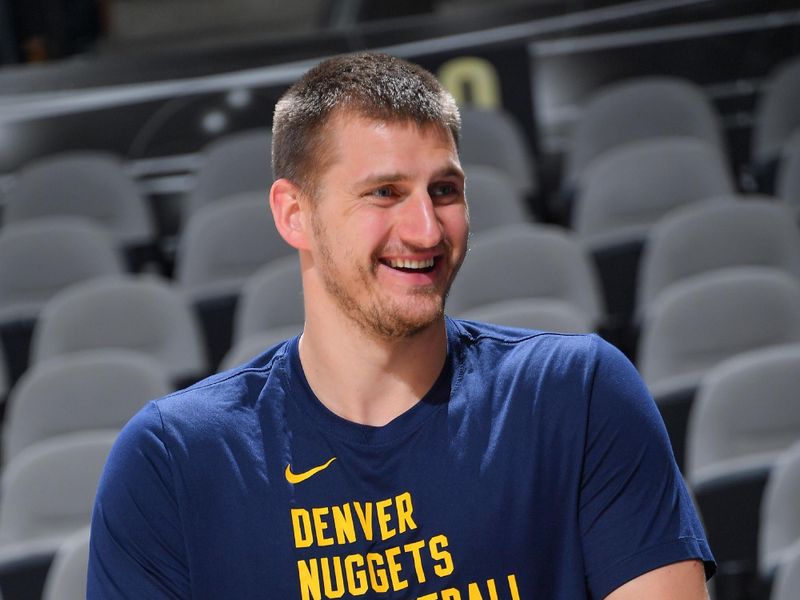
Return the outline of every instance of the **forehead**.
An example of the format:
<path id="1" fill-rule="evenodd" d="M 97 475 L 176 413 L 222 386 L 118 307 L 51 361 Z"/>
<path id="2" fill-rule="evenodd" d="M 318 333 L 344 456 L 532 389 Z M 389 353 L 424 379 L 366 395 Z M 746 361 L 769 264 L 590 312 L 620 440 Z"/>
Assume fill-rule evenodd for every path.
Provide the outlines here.
<path id="1" fill-rule="evenodd" d="M 379 167 L 390 171 L 392 167 L 405 169 L 422 167 L 430 161 L 459 163 L 455 141 L 449 129 L 435 124 L 418 124 L 410 120 L 382 120 L 351 113 L 340 113 L 331 116 L 324 133 L 328 168 L 368 169 Z M 442 165 L 429 165 L 434 170 Z"/>

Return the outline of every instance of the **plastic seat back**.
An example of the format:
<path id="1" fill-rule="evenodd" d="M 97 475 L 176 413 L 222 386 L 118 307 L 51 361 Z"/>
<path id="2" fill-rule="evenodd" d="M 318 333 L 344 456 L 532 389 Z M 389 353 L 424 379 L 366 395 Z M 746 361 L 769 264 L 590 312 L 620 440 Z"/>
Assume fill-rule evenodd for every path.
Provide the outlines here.
<path id="1" fill-rule="evenodd" d="M 249 278 L 244 287 L 235 313 L 233 338 L 236 343 L 257 333 L 287 326 L 296 327 L 297 331 L 302 330 L 305 317 L 304 313 L 302 281 L 298 257 L 289 256 L 271 262 Z"/>
<path id="2" fill-rule="evenodd" d="M 640 314 L 665 289 L 671 284 L 715 270 L 734 266 L 752 266 L 775 267 L 800 278 L 800 237 L 790 210 L 766 197 L 751 197 L 739 199 L 732 197 L 685 207 L 664 218 L 653 229 L 649 235 L 640 266 L 638 281 L 637 307 Z"/>
<path id="3" fill-rule="evenodd" d="M 795 554 L 800 553 L 800 488 L 800 436 L 796 436 L 794 444 L 783 452 L 776 462 L 767 484 L 761 508 L 761 523 L 759 545 L 759 567 L 763 576 L 770 577 L 781 564 L 787 562 Z"/>
<path id="4" fill-rule="evenodd" d="M 3 221 L 7 223 L 15 223 L 41 217 L 66 215 L 86 217 L 105 227 L 112 235 L 118 244 L 126 246 L 152 243 L 155 236 L 155 225 L 145 200 L 117 157 L 103 152 L 69 152 L 37 160 L 21 170 L 14 186 L 7 195 Z"/>
<path id="5" fill-rule="evenodd" d="M 735 190 L 732 176 L 724 158 L 716 147 L 703 140 L 685 137 L 673 137 L 648 140 L 627 145 L 602 156 L 585 171 L 576 197 L 572 222 L 574 230 L 585 239 L 611 233 L 631 231 L 642 238 L 649 228 L 670 211 L 684 205 L 720 195 L 733 194 Z"/>
<path id="6" fill-rule="evenodd" d="M 9 225 L 0 230 L 0 321 L 5 321 L 36 318 L 45 303 L 59 291 L 73 284 L 94 278 L 123 273 L 123 264 L 113 241 L 107 232 L 98 226 L 84 219 L 69 217 L 54 217 Z"/>
<path id="7" fill-rule="evenodd" d="M 264 129 L 254 129 L 230 134 L 213 141 L 202 150 L 202 162 L 195 179 L 194 188 L 188 199 L 186 214 L 190 215 L 207 204 L 245 192 L 261 192 L 265 202 L 272 182 L 271 163 L 271 131 Z"/>
<path id="8" fill-rule="evenodd" d="M 737 267 L 718 271 L 671 286 L 649 308 L 644 319 L 638 354 L 638 367 L 645 381 L 651 386 L 664 386 L 669 380 L 684 379 L 697 381 L 711 368 L 736 354 L 768 346 L 800 342 L 800 283 L 795 277 L 777 269 L 758 267 Z"/>
<path id="9" fill-rule="evenodd" d="M 25 373 L 12 391 L 3 425 L 3 460 L 5 464 L 25 448 L 48 438 L 84 430 L 119 429 L 149 400 L 164 396 L 172 390 L 169 378 L 161 365 L 144 355 L 130 350 L 104 349 L 53 357 Z"/>
<path id="10" fill-rule="evenodd" d="M 479 165 L 466 165 L 464 169 L 467 177 L 466 188 L 466 194 L 469 208 L 470 232 L 475 233 L 483 232 L 496 227 L 533 221 L 526 207 L 524 197 L 510 176 L 494 167 Z"/>
<path id="11" fill-rule="evenodd" d="M 689 423 L 687 462 L 688 479 L 693 483 L 733 470 L 772 465 L 780 454 L 796 441 L 800 441 L 800 405 L 796 400 L 800 377 L 800 343 L 765 348 L 737 355 L 721 363 L 705 376 L 699 389 Z"/>
<path id="12" fill-rule="evenodd" d="M 703 140 L 717 148 L 724 147 L 719 119 L 710 102 L 697 85 L 687 80 L 668 77 L 645 77 L 619 82 L 603 88 L 590 98 L 573 130 L 568 148 L 565 171 L 565 181 L 570 185 L 574 185 L 592 161 L 609 150 L 646 139 L 670 136 L 685 136 Z"/>
<path id="13" fill-rule="evenodd" d="M 225 356 L 221 362 L 221 370 L 226 370 L 231 369 L 249 361 L 262 353 L 272 346 L 296 336 L 302 332 L 302 325 L 290 326 L 292 325 L 258 332 L 248 336 L 242 339 L 233 346 Z"/>
<path id="14" fill-rule="evenodd" d="M 33 365 L 51 357 L 93 349 L 120 348 L 143 352 L 161 363 L 174 380 L 205 374 L 208 369 L 205 345 L 196 317 L 186 299 L 170 285 L 155 278 L 114 277 L 95 280 L 78 284 L 58 294 L 45 307 L 34 331 L 31 353 Z"/>
<path id="15" fill-rule="evenodd" d="M 793 58 L 779 65 L 768 77 L 763 92 L 756 105 L 752 155 L 755 162 L 762 165 L 778 158 L 784 145 L 792 134 L 800 128 L 800 113 L 796 110 L 800 101 L 800 58 Z"/>
<path id="16" fill-rule="evenodd" d="M 42 596 L 42 600 L 77 600 L 86 598 L 90 534 L 89 527 L 75 533 L 65 540 L 59 548 L 52 563 L 45 580 Z"/>
<path id="17" fill-rule="evenodd" d="M 202 208 L 192 215 L 180 238 L 176 257 L 175 278 L 178 285 L 194 300 L 223 295 L 238 294 L 245 280 L 261 267 L 275 259 L 296 252 L 281 237 L 274 224 L 266 201 L 246 197 L 226 202 L 219 202 Z"/>
<path id="18" fill-rule="evenodd" d="M 594 326 L 590 318 L 586 315 L 581 313 L 575 306 L 568 302 L 556 300 L 522 299 L 498 302 L 474 308 L 462 314 L 461 318 L 520 328 L 563 333 L 583 333 L 592 331 Z"/>
<path id="19" fill-rule="evenodd" d="M 0 549 L 7 551 L 10 546 L 42 541 L 51 542 L 55 547 L 70 534 L 88 525 L 98 482 L 108 454 L 116 436 L 116 432 L 95 431 L 54 438 L 29 447 L 14 458 L 4 469 L 0 499 Z"/>
<path id="20" fill-rule="evenodd" d="M 538 190 L 538 183 L 536 173 L 536 165 L 523 130 L 510 113 L 500 110 L 487 110 L 470 107 L 461 107 L 462 126 L 459 153 L 462 164 L 469 165 L 473 164 L 494 167 L 508 174 L 516 184 L 522 195 L 534 195 Z"/>
<path id="21" fill-rule="evenodd" d="M 449 294 L 447 307 L 450 314 L 457 316 L 472 308 L 499 301 L 532 298 L 568 301 L 595 323 L 604 315 L 597 277 L 593 266 L 584 250 L 567 231 L 552 226 L 520 224 L 496 229 L 477 235 Z"/>

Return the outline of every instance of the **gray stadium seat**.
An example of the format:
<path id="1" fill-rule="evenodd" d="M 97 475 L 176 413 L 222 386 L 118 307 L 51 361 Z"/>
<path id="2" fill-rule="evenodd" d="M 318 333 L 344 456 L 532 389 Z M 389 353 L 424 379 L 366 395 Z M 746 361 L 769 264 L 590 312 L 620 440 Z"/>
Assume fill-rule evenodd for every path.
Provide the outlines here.
<path id="1" fill-rule="evenodd" d="M 777 169 L 777 176 L 775 190 L 775 194 L 781 201 L 789 206 L 794 212 L 796 222 L 800 213 L 800 128 L 787 142 L 782 149 L 780 160 Z"/>
<path id="2" fill-rule="evenodd" d="M 90 531 L 88 527 L 69 536 L 59 547 L 47 575 L 44 585 L 42 600 L 85 600 L 87 591 L 87 580 Z"/>
<path id="3" fill-rule="evenodd" d="M 469 209 L 470 229 L 471 233 L 478 233 L 500 226 L 534 221 L 526 207 L 524 196 L 510 176 L 497 168 L 483 165 L 463 165 L 466 176 L 466 193 Z"/>
<path id="4" fill-rule="evenodd" d="M 777 575 L 774 587 L 769 600 L 796 600 L 800 589 L 800 550 L 793 555 L 791 559 L 781 566 Z"/>
<path id="5" fill-rule="evenodd" d="M 718 365 L 703 378 L 690 419 L 687 449 L 687 477 L 693 487 L 704 481 L 743 469 L 752 469 L 771 466 L 784 450 L 800 439 L 800 405 L 797 401 L 797 392 L 800 387 L 800 344 L 776 346 L 739 354 Z"/>
<path id="6" fill-rule="evenodd" d="M 686 427 L 697 388 L 706 373 L 724 360 L 743 352 L 776 345 L 800 343 L 800 282 L 797 278 L 777 269 L 761 267 L 736 267 L 717 271 L 673 285 L 662 293 L 645 314 L 639 344 L 637 366 L 650 389 L 667 427 L 678 463 L 682 466 L 685 455 Z"/>
<path id="7" fill-rule="evenodd" d="M 668 77 L 645 77 L 620 82 L 601 89 L 589 100 L 573 130 L 567 152 L 564 180 L 567 186 L 574 187 L 590 163 L 599 156 L 612 149 L 650 138 L 669 136 L 685 136 L 703 140 L 721 151 L 724 146 L 719 120 L 711 104 L 697 85 L 687 80 Z"/>
<path id="8" fill-rule="evenodd" d="M 800 58 L 795 58 L 782 63 L 769 75 L 762 94 L 756 106 L 753 139 L 752 159 L 757 166 L 763 167 L 778 158 L 784 145 L 792 134 L 800 128 L 800 113 L 797 109 L 800 99 Z"/>
<path id="9" fill-rule="evenodd" d="M 793 445 L 780 455 L 767 482 L 761 507 L 761 525 L 759 533 L 759 568 L 764 578 L 772 578 L 780 566 L 790 561 L 792 557 L 800 553 L 800 434 Z M 797 384 L 795 380 L 794 399 L 796 404 Z M 793 365 L 797 370 L 797 359 Z M 793 591 L 800 591 L 800 586 Z"/>
<path id="10" fill-rule="evenodd" d="M 800 439 L 800 405 L 797 401 L 797 390 L 800 385 L 800 344 L 767 348 L 737 355 L 712 369 L 703 379 L 690 415 L 687 439 L 687 476 L 703 515 L 708 536 L 718 562 L 720 577 L 738 580 L 739 587 L 755 589 L 758 580 L 757 549 L 763 510 L 764 487 L 776 462 L 784 451 Z M 796 527 L 794 533 L 800 537 Z"/>
<path id="11" fill-rule="evenodd" d="M 800 234 L 789 210 L 765 196 L 717 199 L 681 208 L 662 219 L 649 234 L 639 269 L 637 301 L 637 312 L 641 314 L 657 295 L 671 284 L 718 269 L 737 266 L 759 266 L 779 268 L 800 278 Z"/>
<path id="12" fill-rule="evenodd" d="M 20 171 L 15 184 L 6 196 L 4 223 L 9 224 L 47 216 L 67 215 L 87 217 L 104 226 L 112 235 L 118 244 L 125 247 L 153 244 L 155 236 L 154 222 L 144 199 L 119 159 L 110 154 L 99 152 L 76 152 L 60 154 L 37 160 Z"/>
<path id="13" fill-rule="evenodd" d="M 163 396 L 173 390 L 163 366 L 137 351 L 117 349 L 102 349 L 52 357 L 24 374 L 11 393 L 3 424 L 3 463 L 7 463 L 24 448 L 51 437 L 84 430 L 107 429 L 119 429 L 149 400 Z"/>
<path id="14" fill-rule="evenodd" d="M 301 330 L 305 321 L 302 282 L 298 256 L 288 256 L 271 262 L 249 278 L 243 288 L 236 310 L 234 320 L 233 341 L 237 344 L 253 335 L 258 333 L 288 326 L 296 327 L 297 332 Z"/>
<path id="15" fill-rule="evenodd" d="M 0 499 L 0 554 L 4 554 L 10 545 L 38 540 L 61 540 L 64 536 L 88 524 L 98 480 L 108 452 L 116 437 L 116 431 L 93 431 L 55 437 L 29 447 L 15 457 L 4 469 Z"/>
<path id="16" fill-rule="evenodd" d="M 675 208 L 704 199 L 735 192 L 732 175 L 719 148 L 703 140 L 689 137 L 654 138 L 630 144 L 602 155 L 587 169 L 581 181 L 575 203 L 572 224 L 575 231 L 590 244 L 603 245 L 641 238 L 656 221 Z"/>
<path id="17" fill-rule="evenodd" d="M 123 273 L 123 264 L 111 238 L 101 227 L 83 219 L 72 217 L 51 217 L 23 223 L 8 225 L 0 230 L 0 322 L 33 319 L 37 317 L 43 306 L 55 293 L 75 283 L 98 277 Z"/>
<path id="18" fill-rule="evenodd" d="M 49 564 L 57 550 L 66 538 L 89 524 L 98 481 L 117 432 L 97 431 L 57 437 L 28 447 L 4 468 L 0 496 L 0 585 L 7 597 L 35 597 L 32 592 L 42 589 Z"/>
<path id="19" fill-rule="evenodd" d="M 9 381 L 13 384 L 27 368 L 31 335 L 35 321 L 46 302 L 58 292 L 76 283 L 99 277 L 122 273 L 124 269 L 121 258 L 110 235 L 98 225 L 82 218 L 72 217 L 51 217 L 7 225 L 0 230 L 0 337 L 7 351 Z"/>
<path id="20" fill-rule="evenodd" d="M 275 227 L 267 200 L 245 196 L 204 206 L 191 215 L 180 237 L 176 259 L 175 278 L 177 284 L 192 302 L 199 315 L 209 350 L 211 365 L 216 365 L 231 345 L 233 315 L 239 294 L 246 278 L 272 260 L 295 252 L 282 238 Z"/>
<path id="21" fill-rule="evenodd" d="M 112 348 L 125 348 L 144 352 L 162 364 L 173 381 L 180 384 L 209 372 L 204 344 L 197 321 L 186 299 L 169 284 L 154 278 L 112 277 L 94 280 L 78 284 L 60 293 L 46 305 L 34 330 L 31 353 L 31 362 L 34 367 L 44 360 L 56 356 L 93 349 Z"/>
<path id="22" fill-rule="evenodd" d="M 795 277 L 776 269 L 756 267 L 735 267 L 710 273 L 704 277 L 676 284 L 662 294 L 646 314 L 640 344 L 638 367 L 648 385 L 656 389 L 680 382 L 696 384 L 709 369 L 723 360 L 741 352 L 771 345 L 800 342 L 800 281 Z"/>
<path id="23" fill-rule="evenodd" d="M 494 302 L 528 298 L 535 298 L 567 301 L 587 317 L 594 326 L 602 320 L 604 313 L 596 275 L 589 259 L 575 239 L 565 230 L 552 226 L 520 224 L 495 229 L 475 236 L 469 252 L 449 294 L 447 308 L 449 315 L 458 316 L 470 309 Z"/>
<path id="24" fill-rule="evenodd" d="M 5 402 L 6 396 L 9 390 L 9 382 L 7 362 L 2 344 L 0 344 L 0 402 Z"/>
<path id="25" fill-rule="evenodd" d="M 460 318 L 471 320 L 481 321 L 519 328 L 565 333 L 583 333 L 593 331 L 594 326 L 591 319 L 571 303 L 558 300 L 524 299 L 497 302 L 477 307 L 460 314 Z"/>
<path id="26" fill-rule="evenodd" d="M 266 129 L 254 129 L 227 135 L 216 140 L 202 150 L 202 163 L 196 175 L 193 192 L 189 195 L 184 214 L 188 216 L 207 204 L 245 192 L 261 192 L 266 207 L 269 188 L 272 182 L 271 163 L 271 132 Z"/>
<path id="27" fill-rule="evenodd" d="M 524 196 L 534 196 L 538 190 L 538 183 L 535 162 L 523 130 L 510 113 L 500 110 L 486 110 L 473 107 L 461 107 L 462 126 L 459 153 L 461 163 L 465 165 L 482 165 L 495 167 L 509 174 Z"/>
<path id="28" fill-rule="evenodd" d="M 297 325 L 291 325 L 258 332 L 243 338 L 233 346 L 225 356 L 221 362 L 220 370 L 225 370 L 233 368 L 248 361 L 263 352 L 270 347 L 285 340 L 292 338 L 301 333 L 303 328 L 302 324 Z"/>
<path id="29" fill-rule="evenodd" d="M 627 323 L 634 311 L 639 260 L 644 241 L 650 229 L 657 221 L 676 208 L 714 196 L 734 193 L 733 180 L 728 167 L 718 148 L 702 139 L 685 138 L 658 138 L 628 144 L 599 157 L 585 172 L 576 195 L 572 217 L 573 228 L 587 247 L 597 265 L 609 315 L 614 323 Z"/>
<path id="30" fill-rule="evenodd" d="M 180 238 L 176 258 L 175 281 L 190 298 L 197 301 L 205 299 L 238 294 L 245 279 L 273 259 L 296 252 L 282 239 L 275 226 L 267 202 L 250 198 L 240 198 L 203 207 L 191 216 Z"/>

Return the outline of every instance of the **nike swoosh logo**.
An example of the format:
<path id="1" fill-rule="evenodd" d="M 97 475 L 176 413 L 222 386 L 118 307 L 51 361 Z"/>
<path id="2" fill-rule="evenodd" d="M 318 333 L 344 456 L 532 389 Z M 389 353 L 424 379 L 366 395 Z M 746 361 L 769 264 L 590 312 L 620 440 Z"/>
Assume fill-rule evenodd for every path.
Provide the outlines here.
<path id="1" fill-rule="evenodd" d="M 292 473 L 291 469 L 291 465 L 287 464 L 285 472 L 285 477 L 288 482 L 292 484 L 297 484 L 306 480 L 327 468 L 337 457 L 333 457 L 325 463 L 301 473 L 297 474 Z"/>

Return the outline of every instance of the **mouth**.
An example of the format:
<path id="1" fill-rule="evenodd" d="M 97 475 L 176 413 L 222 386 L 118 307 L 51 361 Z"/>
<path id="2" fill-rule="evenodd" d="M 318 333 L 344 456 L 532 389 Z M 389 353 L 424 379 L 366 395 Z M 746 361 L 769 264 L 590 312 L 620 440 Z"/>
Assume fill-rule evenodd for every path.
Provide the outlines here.
<path id="1" fill-rule="evenodd" d="M 417 260 L 397 258 L 380 259 L 381 264 L 398 271 L 406 273 L 422 273 L 424 274 L 432 272 L 435 267 L 438 257 L 430 257 L 429 259 Z"/>

